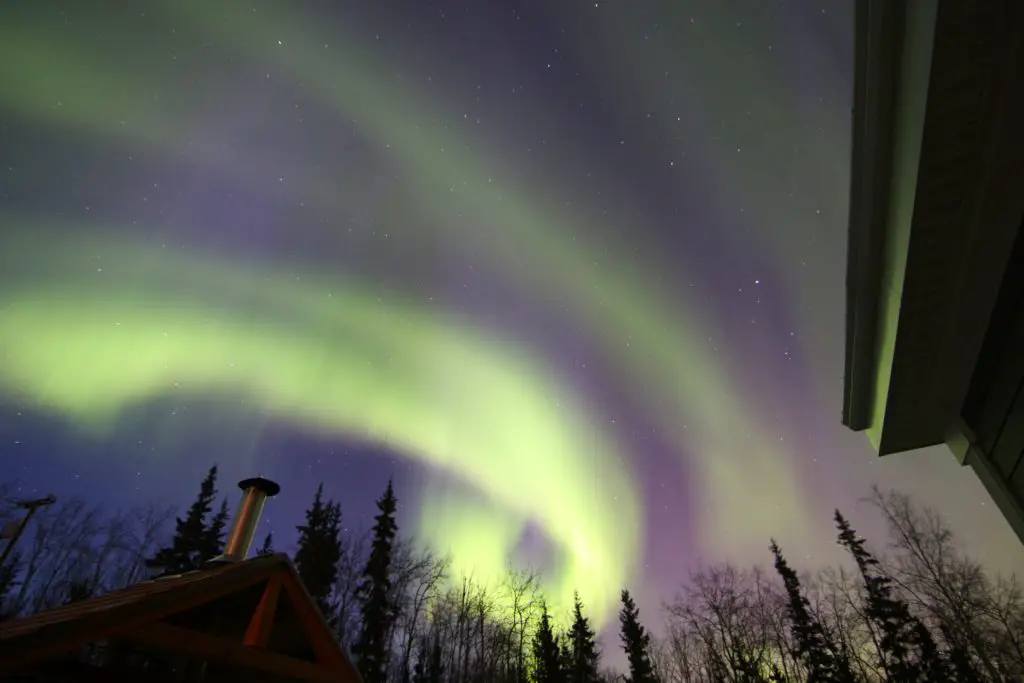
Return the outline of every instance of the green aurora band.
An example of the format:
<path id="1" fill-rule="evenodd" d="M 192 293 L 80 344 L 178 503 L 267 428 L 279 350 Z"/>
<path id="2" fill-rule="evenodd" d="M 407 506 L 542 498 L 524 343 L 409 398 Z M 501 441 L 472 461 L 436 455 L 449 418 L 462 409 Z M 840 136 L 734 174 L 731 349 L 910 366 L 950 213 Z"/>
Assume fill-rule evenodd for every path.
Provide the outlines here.
<path id="1" fill-rule="evenodd" d="M 613 610 L 619 587 L 629 580 L 643 539 L 638 497 L 620 447 L 531 354 L 434 311 L 376 300 L 353 283 L 307 276 L 302 268 L 256 276 L 230 264 L 88 236 L 76 247 L 38 239 L 16 244 L 5 229 L 0 251 L 34 267 L 13 285 L 4 282 L 0 320 L 9 361 L 0 372 L 0 384 L 86 425 L 109 425 L 121 410 L 188 385 L 195 391 L 246 391 L 268 410 L 305 426 L 385 439 L 402 452 L 451 471 L 501 506 L 501 514 L 470 499 L 443 502 L 428 490 L 420 521 L 422 533 L 440 548 L 450 547 L 459 567 L 482 574 L 499 573 L 524 523 L 535 518 L 557 545 L 563 561 L 550 588 L 563 599 L 578 587 L 599 623 Z M 681 455 L 694 482 L 687 496 L 696 497 L 703 549 L 726 554 L 763 545 L 765 537 L 784 528 L 789 538 L 806 534 L 799 474 L 759 413 L 742 399 L 742 384 L 711 340 L 706 316 L 679 291 L 665 291 L 657 278 L 659 259 L 611 238 L 616 224 L 646 221 L 642 207 L 630 209 L 613 219 L 545 199 L 525 177 L 501 166 L 501 150 L 471 149 L 441 122 L 460 119 L 457 108 L 388 78 L 395 69 L 349 36 L 329 35 L 301 17 L 249 12 L 228 1 L 166 3 L 165 11 L 206 34 L 218 46 L 263 62 L 274 78 L 303 84 L 303 94 L 352 122 L 398 165 L 424 217 L 527 295 L 576 317 Z M 153 76 L 143 66 L 98 59 L 71 31 L 55 40 L 53 28 L 0 27 L 0 108 L 59 127 L 207 165 L 315 205 L 325 214 L 343 210 L 350 189 L 323 170 L 290 169 L 285 189 L 271 182 L 277 162 L 200 138 L 202 111 L 177 99 L 173 107 L 151 97 Z M 148 267 L 116 272 L 105 258 L 103 278 L 75 261 L 92 246 Z M 438 238 L 410 228 L 396 250 Z M 396 362 L 371 372 L 367 367 L 383 350 Z M 220 290 L 246 294 L 246 301 L 211 299 Z M 552 487 L 559 496 L 544 496 L 537 486 Z M 485 406 L 469 398 L 493 395 Z M 4 225 L 18 225 L 19 217 L 4 217 Z M 562 413 L 551 407 L 561 395 Z"/>
<path id="2" fill-rule="evenodd" d="M 577 587 L 599 604 L 614 604 L 616 587 L 626 582 L 640 535 L 639 512 L 629 474 L 617 454 L 614 441 L 587 418 L 586 410 L 551 381 L 545 367 L 454 319 L 398 302 L 388 303 L 357 285 L 294 271 L 249 273 L 194 254 L 126 246 L 122 240 L 74 240 L 35 230 L 36 238 L 3 241 L 4 294 L 0 299 L 3 363 L 0 385 L 42 407 L 74 417 L 91 430 L 114 428 L 123 408 L 169 393 L 237 395 L 284 420 L 327 434 L 346 433 L 383 441 L 403 453 L 450 471 L 488 495 L 507 514 L 481 518 L 477 509 L 461 515 L 438 509 L 449 521 L 440 532 L 452 551 L 455 570 L 500 579 L 524 523 L 535 518 L 550 535 L 565 561 L 548 587 L 553 595 L 567 597 Z M 92 254 L 117 255 L 98 269 Z"/>

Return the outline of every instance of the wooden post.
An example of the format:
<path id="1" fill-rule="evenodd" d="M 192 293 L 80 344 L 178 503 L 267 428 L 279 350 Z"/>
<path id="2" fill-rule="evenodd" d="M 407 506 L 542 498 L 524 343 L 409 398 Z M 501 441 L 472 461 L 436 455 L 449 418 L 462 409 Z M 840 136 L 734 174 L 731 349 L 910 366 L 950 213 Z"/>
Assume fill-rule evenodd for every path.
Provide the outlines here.
<path id="1" fill-rule="evenodd" d="M 261 597 L 250 619 L 243 641 L 246 646 L 261 648 L 266 648 L 268 643 L 274 621 L 277 606 L 282 586 L 281 576 L 275 574 L 269 579 Z"/>

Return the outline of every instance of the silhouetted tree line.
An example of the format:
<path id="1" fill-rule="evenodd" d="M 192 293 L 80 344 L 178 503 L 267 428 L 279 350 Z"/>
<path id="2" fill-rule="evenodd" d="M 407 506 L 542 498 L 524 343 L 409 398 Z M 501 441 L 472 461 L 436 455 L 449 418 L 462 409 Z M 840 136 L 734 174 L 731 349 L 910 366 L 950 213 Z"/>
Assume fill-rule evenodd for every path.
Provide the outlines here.
<path id="1" fill-rule="evenodd" d="M 727 564 L 695 571 L 677 597 L 666 606 L 666 634 L 654 649 L 655 670 L 661 681 L 760 683 L 798 681 L 809 683 L 912 682 L 1024 682 L 1024 596 L 1015 578 L 993 577 L 959 550 L 949 529 L 935 512 L 916 506 L 905 494 L 873 489 L 869 499 L 889 526 L 888 554 L 877 557 L 838 510 L 834 517 L 838 543 L 848 552 L 851 562 L 845 566 L 824 568 L 812 574 L 798 575 L 774 540 L 770 545 L 776 577 L 758 568 L 743 571 Z"/>
<path id="2" fill-rule="evenodd" d="M 877 557 L 838 510 L 835 515 L 837 542 L 849 553 L 849 565 L 798 575 L 774 540 L 769 546 L 776 572 L 719 565 L 694 571 L 675 598 L 666 604 L 660 637 L 649 633 L 628 590 L 621 591 L 620 640 L 629 667 L 625 675 L 602 669 L 595 631 L 578 594 L 569 615 L 551 615 L 535 574 L 511 569 L 501 585 L 485 585 L 468 576 L 451 577 L 447 559 L 419 549 L 399 533 L 396 517 L 398 502 L 390 482 L 377 502 L 378 514 L 366 535 L 345 530 L 340 503 L 327 498 L 320 485 L 305 513 L 292 559 L 308 590 L 345 647 L 351 652 L 367 683 L 697 683 L 1024 682 L 1024 596 L 1014 578 L 991 577 L 958 549 L 950 532 L 935 513 L 916 507 L 906 495 L 874 489 L 870 499 L 889 525 L 889 553 Z M 182 518 L 155 506 L 111 515 L 81 501 L 67 500 L 44 511 L 0 573 L 0 618 L 10 618 L 117 589 L 158 574 L 191 571 L 219 554 L 230 519 L 226 499 L 217 504 L 216 466 L 201 483 L 199 493 Z M 256 553 L 274 553 L 274 540 L 268 533 Z M 0 507 L 0 525 L 13 514 Z"/>

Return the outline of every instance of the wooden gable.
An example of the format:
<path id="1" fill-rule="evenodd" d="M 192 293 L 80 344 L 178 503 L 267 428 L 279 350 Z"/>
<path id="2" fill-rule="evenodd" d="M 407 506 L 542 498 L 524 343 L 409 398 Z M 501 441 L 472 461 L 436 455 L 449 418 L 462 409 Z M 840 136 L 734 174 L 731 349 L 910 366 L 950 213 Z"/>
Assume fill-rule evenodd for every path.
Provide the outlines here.
<path id="1" fill-rule="evenodd" d="M 337 641 L 285 555 L 272 555 L 140 583 L 128 588 L 19 619 L 0 624 L 0 676 L 19 671 L 43 670 L 85 644 L 114 640 L 149 647 L 204 663 L 218 671 L 247 670 L 262 680 L 297 680 L 342 683 L 361 683 L 361 678 Z"/>

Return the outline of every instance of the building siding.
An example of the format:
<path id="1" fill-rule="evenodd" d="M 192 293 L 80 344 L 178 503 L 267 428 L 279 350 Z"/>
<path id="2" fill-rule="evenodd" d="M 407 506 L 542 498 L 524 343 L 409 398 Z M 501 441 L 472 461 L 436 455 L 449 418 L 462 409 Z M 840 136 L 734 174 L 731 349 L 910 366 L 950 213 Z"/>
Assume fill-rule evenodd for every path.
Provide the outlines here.
<path id="1" fill-rule="evenodd" d="M 974 433 L 978 445 L 1017 502 L 1024 505 L 1024 224 L 1016 240 L 997 303 L 990 322 L 985 341 L 962 412 L 964 421 Z"/>

